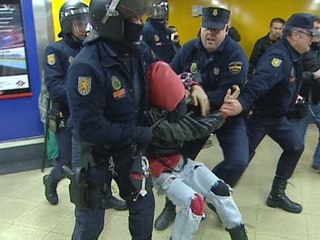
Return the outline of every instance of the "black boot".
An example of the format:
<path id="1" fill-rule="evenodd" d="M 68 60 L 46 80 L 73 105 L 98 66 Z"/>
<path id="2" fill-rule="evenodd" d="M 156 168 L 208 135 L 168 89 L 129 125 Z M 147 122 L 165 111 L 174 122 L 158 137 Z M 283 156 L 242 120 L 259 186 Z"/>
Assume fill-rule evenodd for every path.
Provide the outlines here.
<path id="1" fill-rule="evenodd" d="M 246 235 L 245 227 L 242 225 L 240 225 L 236 227 L 231 229 L 227 229 L 227 230 L 229 233 L 232 240 L 248 240 L 247 233 Z"/>
<path id="2" fill-rule="evenodd" d="M 107 197 L 105 201 L 105 208 L 108 209 L 112 209 L 116 210 L 121 211 L 127 210 L 128 208 L 125 201 L 118 199 L 112 195 L 111 195 Z"/>
<path id="3" fill-rule="evenodd" d="M 158 231 L 164 230 L 170 226 L 174 221 L 176 214 L 175 210 L 175 206 L 167 197 L 164 209 L 162 211 L 155 221 L 155 222 L 154 226 L 156 230 L 160 230 Z"/>
<path id="4" fill-rule="evenodd" d="M 302 206 L 298 203 L 292 201 L 287 197 L 285 193 L 285 189 L 287 184 L 287 180 L 283 179 L 279 179 L 275 178 L 273 182 L 272 188 L 266 202 L 269 207 L 277 207 L 281 208 L 286 211 L 294 213 L 300 213 L 302 210 Z"/>
<path id="5" fill-rule="evenodd" d="M 59 200 L 58 199 L 57 190 L 56 192 L 57 186 L 57 182 L 54 182 L 51 177 L 50 174 L 43 176 L 43 183 L 45 187 L 45 196 L 48 202 L 53 205 L 57 205 Z"/>

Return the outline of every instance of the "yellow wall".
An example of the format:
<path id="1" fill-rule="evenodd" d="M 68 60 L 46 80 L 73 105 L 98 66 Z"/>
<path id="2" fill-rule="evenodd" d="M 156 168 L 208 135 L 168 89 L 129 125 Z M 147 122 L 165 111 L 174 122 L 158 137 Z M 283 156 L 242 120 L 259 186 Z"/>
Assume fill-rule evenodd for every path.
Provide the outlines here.
<path id="1" fill-rule="evenodd" d="M 201 21 L 201 17 L 192 17 L 192 5 L 203 6 L 224 6 L 230 9 L 232 13 L 232 19 L 233 25 L 237 28 L 240 33 L 242 38 L 241 43 L 248 55 L 251 53 L 254 42 L 259 38 L 263 36 L 268 32 L 270 20 L 275 17 L 281 17 L 286 20 L 292 13 L 299 12 L 308 12 L 314 14 L 320 14 L 320 12 L 315 10 L 320 9 L 320 1 L 316 0 L 233 0 L 169 0 L 170 6 L 170 11 L 169 24 L 176 26 L 180 34 L 182 43 L 194 38 L 199 30 Z M 61 6 L 65 1 L 63 0 L 52 0 L 52 8 L 54 19 L 54 27 L 55 37 L 59 33 L 60 29 L 58 17 L 59 10 Z M 90 0 L 83 1 L 89 4 Z M 212 4 L 212 2 L 217 2 L 218 4 Z"/>
<path id="2" fill-rule="evenodd" d="M 319 0 L 237 0 L 169 0 L 170 4 L 170 13 L 169 24 L 176 26 L 180 34 L 182 43 L 183 43 L 195 37 L 199 29 L 201 21 L 201 17 L 192 17 L 191 14 L 193 5 L 204 6 L 219 6 L 216 4 L 212 4 L 212 2 L 217 2 L 231 10 L 232 14 L 231 18 L 234 26 L 237 28 L 240 33 L 242 38 L 241 43 L 248 55 L 251 53 L 254 44 L 257 39 L 263 36 L 268 32 L 270 20 L 275 17 L 280 17 L 286 20 L 292 13 L 301 12 L 306 12 L 314 14 L 319 14 L 320 4 Z"/>
<path id="3" fill-rule="evenodd" d="M 66 1 L 64 0 L 52 0 L 52 12 L 53 18 L 54 32 L 55 40 L 57 40 L 60 38 L 57 36 L 61 29 L 60 27 L 59 18 L 59 11 L 61 7 Z M 82 1 L 88 4 L 89 4 L 90 0 L 84 0 Z"/>

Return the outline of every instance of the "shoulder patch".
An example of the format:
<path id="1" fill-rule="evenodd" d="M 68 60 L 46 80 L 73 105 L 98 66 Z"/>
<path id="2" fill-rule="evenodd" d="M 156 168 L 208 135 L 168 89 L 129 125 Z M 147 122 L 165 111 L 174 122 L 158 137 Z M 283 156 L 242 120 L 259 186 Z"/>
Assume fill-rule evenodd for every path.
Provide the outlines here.
<path id="1" fill-rule="evenodd" d="M 55 54 L 53 53 L 48 55 L 47 56 L 47 63 L 50 65 L 54 65 L 56 61 Z"/>
<path id="2" fill-rule="evenodd" d="M 233 74 L 236 74 L 240 72 L 242 68 L 243 64 L 243 63 L 239 61 L 234 61 L 236 62 L 232 62 L 227 66 L 229 67 L 229 71 Z"/>
<path id="3" fill-rule="evenodd" d="M 281 65 L 282 61 L 281 59 L 277 58 L 273 58 L 271 62 L 271 65 L 274 67 L 279 67 Z"/>
<path id="4" fill-rule="evenodd" d="M 91 91 L 91 77 L 87 77 L 81 76 L 79 77 L 78 78 L 78 92 L 82 95 L 84 96 L 89 94 Z"/>
<path id="5" fill-rule="evenodd" d="M 190 71 L 193 75 L 194 74 L 198 71 L 198 68 L 197 63 L 193 62 L 190 67 Z"/>

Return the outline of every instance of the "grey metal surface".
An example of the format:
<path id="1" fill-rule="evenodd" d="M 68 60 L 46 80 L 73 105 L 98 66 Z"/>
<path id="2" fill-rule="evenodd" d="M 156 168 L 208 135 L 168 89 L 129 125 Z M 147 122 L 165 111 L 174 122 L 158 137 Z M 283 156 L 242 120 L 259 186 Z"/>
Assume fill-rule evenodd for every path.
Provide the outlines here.
<path id="1" fill-rule="evenodd" d="M 51 6 L 52 0 L 32 0 L 33 11 L 34 15 L 35 26 L 36 36 L 37 45 L 38 57 L 39 64 L 41 68 L 43 57 L 44 59 L 44 51 L 49 42 L 54 41 L 54 32 L 53 23 L 52 10 Z"/>

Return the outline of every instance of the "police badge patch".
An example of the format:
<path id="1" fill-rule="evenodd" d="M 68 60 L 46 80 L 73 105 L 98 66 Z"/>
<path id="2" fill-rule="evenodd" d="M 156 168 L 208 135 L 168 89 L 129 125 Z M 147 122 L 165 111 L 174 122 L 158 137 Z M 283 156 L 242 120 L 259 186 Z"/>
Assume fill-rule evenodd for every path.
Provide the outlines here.
<path id="1" fill-rule="evenodd" d="M 89 94 L 91 91 L 91 77 L 87 77 L 81 76 L 79 77 L 78 78 L 78 92 L 82 95 L 84 96 Z"/>
<path id="2" fill-rule="evenodd" d="M 197 63 L 192 63 L 190 67 L 190 71 L 193 75 L 194 74 L 198 71 Z"/>
<path id="3" fill-rule="evenodd" d="M 112 86 L 114 90 L 119 90 L 122 86 L 121 82 L 117 76 L 112 76 L 111 78 Z"/>
<path id="4" fill-rule="evenodd" d="M 229 69 L 229 70 L 232 74 L 236 74 L 240 72 L 242 68 L 243 64 L 242 62 L 238 61 L 234 62 L 232 62 L 228 65 Z"/>
<path id="5" fill-rule="evenodd" d="M 55 56 L 55 54 L 53 53 L 48 55 L 47 56 L 47 63 L 50 65 L 54 65 L 56 61 Z"/>
<path id="6" fill-rule="evenodd" d="M 277 58 L 273 58 L 271 62 L 271 65 L 274 67 L 279 67 L 281 65 L 282 61 L 282 60 Z"/>

